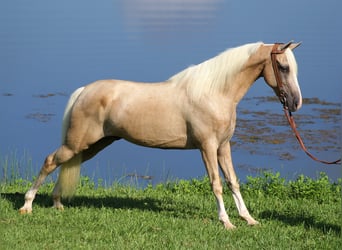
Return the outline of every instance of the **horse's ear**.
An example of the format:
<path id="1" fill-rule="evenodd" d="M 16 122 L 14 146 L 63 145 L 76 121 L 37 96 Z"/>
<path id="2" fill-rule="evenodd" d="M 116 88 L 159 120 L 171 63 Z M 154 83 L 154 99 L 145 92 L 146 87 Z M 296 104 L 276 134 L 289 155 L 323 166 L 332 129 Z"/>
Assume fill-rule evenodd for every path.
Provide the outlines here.
<path id="1" fill-rule="evenodd" d="M 293 40 L 289 41 L 289 42 L 285 44 L 281 44 L 278 48 L 279 51 L 283 51 L 288 48 L 290 48 L 292 50 L 299 46 L 301 43 L 302 42 L 297 43 L 293 43 Z"/>
<path id="2" fill-rule="evenodd" d="M 293 42 L 293 40 L 289 41 L 288 43 L 284 44 L 280 44 L 278 48 L 279 51 L 282 51 L 286 49 L 291 46 L 291 45 Z"/>
<path id="3" fill-rule="evenodd" d="M 300 43 L 293 43 L 288 47 L 292 50 L 296 48 L 301 45 L 302 42 L 298 42 Z"/>

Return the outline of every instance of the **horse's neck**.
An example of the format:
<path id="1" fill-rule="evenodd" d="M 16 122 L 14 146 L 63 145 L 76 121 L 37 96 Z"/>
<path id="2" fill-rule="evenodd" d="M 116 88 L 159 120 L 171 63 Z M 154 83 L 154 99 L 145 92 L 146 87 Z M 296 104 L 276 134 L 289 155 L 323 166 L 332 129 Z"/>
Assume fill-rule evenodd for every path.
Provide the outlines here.
<path id="1" fill-rule="evenodd" d="M 229 100 L 233 100 L 234 103 L 238 103 L 243 97 L 247 92 L 254 82 L 260 77 L 265 65 L 265 63 L 268 57 L 268 48 L 261 48 L 253 55 L 252 55 L 243 67 L 235 76 L 232 80 L 230 89 L 226 94 Z"/>

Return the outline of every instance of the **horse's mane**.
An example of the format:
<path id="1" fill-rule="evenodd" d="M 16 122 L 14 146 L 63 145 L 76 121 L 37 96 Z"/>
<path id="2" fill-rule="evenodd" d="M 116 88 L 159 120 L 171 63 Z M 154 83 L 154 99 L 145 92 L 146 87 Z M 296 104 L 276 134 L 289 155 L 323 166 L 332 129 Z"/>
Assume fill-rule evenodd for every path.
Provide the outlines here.
<path id="1" fill-rule="evenodd" d="M 248 44 L 238 47 L 229 49 L 214 57 L 197 65 L 191 66 L 171 77 L 168 81 L 178 84 L 186 85 L 187 93 L 193 100 L 200 99 L 202 96 L 210 94 L 214 92 L 223 91 L 229 89 L 230 82 L 229 79 L 237 73 L 253 53 L 263 44 L 259 42 L 257 43 Z"/>

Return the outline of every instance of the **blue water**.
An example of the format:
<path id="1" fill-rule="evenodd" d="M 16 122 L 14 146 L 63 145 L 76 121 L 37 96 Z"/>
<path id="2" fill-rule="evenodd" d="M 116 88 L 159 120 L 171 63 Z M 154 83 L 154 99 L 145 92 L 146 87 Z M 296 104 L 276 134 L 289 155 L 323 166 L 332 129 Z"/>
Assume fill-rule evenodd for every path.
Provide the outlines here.
<path id="1" fill-rule="evenodd" d="M 210 0 L 164 1 L 152 0 L 112 1 L 106 0 L 98 2 L 86 0 L 68 1 L 51 1 L 39 0 L 33 1 L 14 0 L 0 2 L 0 103 L 1 107 L 0 140 L 0 160 L 16 155 L 20 160 L 20 173 L 26 173 L 29 164 L 34 175 L 38 173 L 39 168 L 45 157 L 59 146 L 62 114 L 69 95 L 80 86 L 99 79 L 115 78 L 148 82 L 162 81 L 192 64 L 196 64 L 216 55 L 228 48 L 251 42 L 262 41 L 266 43 L 286 42 L 292 39 L 304 42 L 295 52 L 299 70 L 299 80 L 303 96 L 309 98 L 314 97 L 339 105 L 342 96 L 341 85 L 342 73 L 340 64 L 342 35 L 340 31 L 340 10 L 342 6 L 341 1 L 301 1 L 289 0 L 285 4 L 272 1 L 230 1 Z M 163 181 L 169 178 L 192 178 L 205 175 L 204 167 L 198 151 L 160 150 L 139 147 L 120 140 L 106 149 L 82 167 L 82 174 L 104 179 L 109 182 L 114 179 L 123 179 L 132 174 L 153 176 L 153 182 Z M 283 145 L 269 145 L 262 142 L 244 142 L 235 137 L 237 144 L 232 152 L 237 174 L 242 181 L 246 175 L 256 175 L 260 169 L 279 171 L 287 178 L 295 178 L 299 173 L 315 177 L 320 170 L 326 172 L 333 181 L 341 176 L 341 166 L 326 166 L 313 162 L 302 153 L 293 140 Z M 250 90 L 239 106 L 239 112 L 258 110 L 281 115 L 281 106 L 276 103 L 258 101 L 257 97 L 274 96 L 261 78 Z M 318 106 L 304 105 L 299 114 L 310 115 L 311 123 L 303 121 L 302 128 L 325 131 L 334 130 L 341 131 L 341 118 L 339 114 L 333 124 L 321 119 Z M 332 142 L 317 141 L 326 145 L 328 149 L 313 151 L 321 157 L 327 159 L 340 157 L 340 131 Z M 285 126 L 275 126 L 270 123 L 270 136 L 286 131 L 292 137 L 290 130 Z M 294 157 L 290 160 L 285 160 L 278 156 L 289 151 Z M 238 114 L 241 119 L 254 119 L 251 114 Z"/>

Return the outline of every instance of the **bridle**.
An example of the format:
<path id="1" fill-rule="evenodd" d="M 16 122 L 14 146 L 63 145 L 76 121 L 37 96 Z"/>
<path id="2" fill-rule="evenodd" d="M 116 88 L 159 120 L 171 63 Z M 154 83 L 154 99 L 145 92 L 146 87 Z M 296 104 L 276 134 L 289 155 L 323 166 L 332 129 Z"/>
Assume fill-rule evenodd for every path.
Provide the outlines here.
<path id="1" fill-rule="evenodd" d="M 272 49 L 271 54 L 271 58 L 272 66 L 277 84 L 277 89 L 279 94 L 278 96 L 280 101 L 283 106 L 283 109 L 286 117 L 301 147 L 308 156 L 312 159 L 321 163 L 328 164 L 339 164 L 341 163 L 341 159 L 339 159 L 335 161 L 327 161 L 321 160 L 317 158 L 310 153 L 305 146 L 303 141 L 296 127 L 296 125 L 293 117 L 291 112 L 288 107 L 286 92 L 284 90 L 284 85 L 281 78 L 278 67 L 276 59 L 276 55 L 283 54 L 287 48 L 291 45 L 291 42 L 290 42 L 286 44 L 279 43 L 275 43 Z"/>
<path id="2" fill-rule="evenodd" d="M 286 45 L 285 45 L 281 43 L 275 43 L 272 49 L 271 54 L 271 60 L 274 73 L 276 79 L 277 87 L 279 94 L 278 96 L 280 101 L 284 108 L 284 109 L 288 109 L 288 104 L 286 98 L 286 93 L 284 90 L 284 85 L 281 78 L 278 67 L 276 59 L 276 55 L 282 54 L 284 53 L 286 49 L 290 44 Z M 282 48 L 279 47 L 281 46 Z"/>

